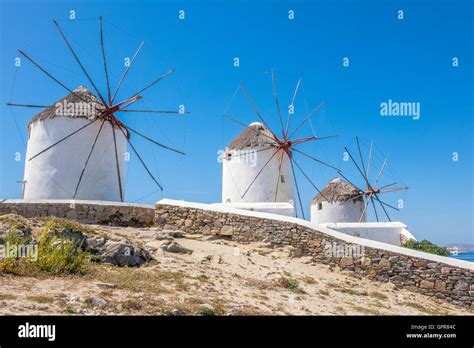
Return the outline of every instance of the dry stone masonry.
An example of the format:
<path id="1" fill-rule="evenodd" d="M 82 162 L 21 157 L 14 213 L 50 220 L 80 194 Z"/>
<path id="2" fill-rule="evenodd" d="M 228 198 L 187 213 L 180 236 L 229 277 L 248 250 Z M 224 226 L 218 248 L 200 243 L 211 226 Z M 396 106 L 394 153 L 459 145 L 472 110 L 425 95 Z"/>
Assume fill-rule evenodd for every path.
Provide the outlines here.
<path id="1" fill-rule="evenodd" d="M 41 216 L 51 216 L 75 220 L 85 223 L 104 224 L 119 226 L 148 226 L 153 223 L 154 215 L 154 208 L 151 206 L 112 202 L 98 201 L 64 200 L 39 200 L 35 201 L 13 200 L 5 200 L 0 202 L 0 215 L 7 214 L 18 214 L 26 217 Z"/>
<path id="2" fill-rule="evenodd" d="M 254 216 L 250 213 L 236 213 L 196 208 L 183 205 L 160 203 L 156 204 L 155 225 L 164 230 L 181 230 L 187 233 L 195 233 L 227 237 L 242 243 L 265 241 L 278 245 L 293 245 L 300 255 L 310 255 L 315 263 L 321 263 L 347 270 L 380 282 L 390 282 L 398 287 L 432 296 L 468 308 L 474 308 L 474 267 L 463 267 L 452 265 L 462 263 L 457 260 L 453 260 L 410 250 L 392 246 L 388 247 L 399 252 L 351 243 L 315 229 L 298 223 L 289 222 L 275 218 L 265 218 Z M 447 261 L 446 262 L 432 261 L 433 258 Z M 378 245 L 384 244 L 370 241 Z"/>

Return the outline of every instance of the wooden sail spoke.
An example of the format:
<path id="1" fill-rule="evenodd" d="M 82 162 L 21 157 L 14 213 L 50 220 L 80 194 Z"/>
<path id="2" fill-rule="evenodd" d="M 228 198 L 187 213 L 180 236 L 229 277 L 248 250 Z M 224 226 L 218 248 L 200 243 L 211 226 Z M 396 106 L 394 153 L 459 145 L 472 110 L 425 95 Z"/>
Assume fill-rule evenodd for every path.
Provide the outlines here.
<path id="1" fill-rule="evenodd" d="M 122 188 L 122 184 L 120 170 L 118 153 L 116 137 L 116 132 L 114 122 L 110 121 L 109 122 L 112 127 L 113 140 L 114 144 L 114 150 L 115 158 L 116 170 L 118 181 L 120 197 L 121 202 L 125 201 L 124 200 Z"/>
<path id="2" fill-rule="evenodd" d="M 260 113 L 258 111 L 253 101 L 253 100 L 247 91 L 243 83 L 240 84 L 240 85 L 246 97 L 251 105 L 252 108 L 258 117 L 266 127 L 272 134 L 275 139 L 279 139 L 278 138 L 271 129 Z"/>
<path id="3" fill-rule="evenodd" d="M 145 110 L 127 109 L 121 109 L 116 112 L 123 112 L 142 113 L 150 113 L 169 114 L 189 114 L 189 112 L 184 112 L 176 111 L 170 110 L 172 111 L 166 110 Z"/>
<path id="4" fill-rule="evenodd" d="M 115 99 L 117 94 L 123 82 L 135 60 L 137 56 L 141 50 L 144 44 L 143 40 L 132 58 L 129 65 L 128 65 L 123 74 L 117 86 L 113 96 L 111 102 L 112 104 Z"/>
<path id="5" fill-rule="evenodd" d="M 255 150 L 253 149 L 246 152 L 235 154 L 228 153 L 232 155 L 229 157 L 233 158 L 243 156 L 247 156 L 250 154 L 266 151 L 273 149 L 275 149 L 275 146 L 272 146 L 271 144 L 267 144 L 271 146 L 261 149 Z"/>
<path id="6" fill-rule="evenodd" d="M 316 158 L 312 156 L 307 154 L 296 148 L 291 148 L 292 151 L 295 151 L 309 158 L 314 161 L 324 165 L 333 169 L 334 169 L 339 172 L 340 170 L 337 168 L 331 165 Z"/>
<path id="7" fill-rule="evenodd" d="M 400 187 L 393 188 L 387 189 L 379 189 L 381 190 L 380 193 L 387 193 L 401 191 L 406 190 L 409 188 L 406 186 L 402 186 Z"/>
<path id="8" fill-rule="evenodd" d="M 287 138 L 292 138 L 292 136 L 312 117 L 324 104 L 324 102 L 321 102 L 317 107 L 307 114 L 307 115 L 303 120 L 292 132 Z"/>
<path id="9" fill-rule="evenodd" d="M 244 124 L 241 122 L 225 114 L 222 116 L 224 117 L 235 123 L 240 125 L 257 133 L 266 137 L 274 142 L 278 142 L 278 138 L 271 137 L 264 133 L 256 129 Z"/>
<path id="10" fill-rule="evenodd" d="M 100 99 L 102 103 L 106 108 L 107 104 L 107 103 L 103 97 L 95 84 L 92 79 L 87 72 L 77 55 L 72 47 L 69 42 L 64 33 L 56 21 L 56 20 L 53 19 L 53 23 L 54 23 L 67 46 L 84 73 L 96 92 Z"/>
<path id="11" fill-rule="evenodd" d="M 280 123 L 281 127 L 282 135 L 284 140 L 286 140 L 286 136 L 285 127 L 284 128 L 282 117 L 277 94 L 275 77 L 274 70 L 273 68 L 271 72 L 272 75 L 273 91 L 276 105 Z"/>
<path id="12" fill-rule="evenodd" d="M 353 184 L 339 169 L 338 174 L 341 176 L 349 183 L 354 187 L 360 192 L 362 193 L 358 196 L 362 195 L 366 195 L 365 194 L 364 190 L 361 189 L 354 184 Z"/>
<path id="13" fill-rule="evenodd" d="M 359 156 L 360 156 L 361 164 L 364 174 L 363 174 L 368 184 L 368 179 L 367 172 L 365 168 L 365 166 L 361 149 L 359 139 L 356 135 L 356 140 L 358 148 Z"/>
<path id="14" fill-rule="evenodd" d="M 371 162 L 372 156 L 373 142 L 371 141 L 369 153 L 369 156 L 367 166 L 367 170 L 366 175 L 367 173 L 367 178 L 370 182 L 369 178 L 369 175 Z"/>
<path id="15" fill-rule="evenodd" d="M 365 215 L 370 199 L 371 195 L 370 193 L 368 197 L 364 199 L 364 208 L 359 220 L 359 223 L 363 221 L 362 220 L 364 216 L 364 213 Z M 355 196 L 354 198 L 356 198 Z"/>
<path id="16" fill-rule="evenodd" d="M 85 162 L 81 171 L 75 190 L 73 194 L 73 199 L 76 197 L 78 190 L 82 180 L 83 176 L 88 164 L 98 139 L 103 127 L 105 120 L 104 118 L 101 123 L 100 127 L 94 140 Z"/>
<path id="17" fill-rule="evenodd" d="M 370 200 L 372 204 L 373 208 L 376 218 L 377 222 L 379 222 L 378 212 L 377 211 L 372 195 L 370 196 Z"/>
<path id="18" fill-rule="evenodd" d="M 293 157 L 292 160 L 297 167 L 303 174 L 304 176 L 309 182 L 324 199 L 329 202 L 329 201 L 314 183 L 302 168 Z"/>
<path id="19" fill-rule="evenodd" d="M 284 156 L 283 151 L 279 159 L 279 166 L 277 179 L 276 186 L 274 202 L 277 202 L 277 198 L 278 194 L 279 184 L 281 176 L 281 170 Z"/>
<path id="20" fill-rule="evenodd" d="M 299 78 L 296 86 L 292 100 L 290 105 L 292 106 L 294 113 L 294 104 L 299 87 L 301 83 L 302 78 Z M 291 114 L 289 110 L 288 114 L 287 121 L 285 129 L 285 134 L 288 134 L 288 131 L 291 118 Z"/>
<path id="21" fill-rule="evenodd" d="M 241 197 L 243 199 L 257 179 L 270 162 L 280 150 L 276 150 L 272 155 L 262 167 L 254 178 L 250 184 L 244 192 Z"/>
<path id="22" fill-rule="evenodd" d="M 289 157 L 290 158 L 290 162 L 293 175 L 293 177 L 296 189 L 300 207 L 303 219 L 305 219 L 305 216 L 301 198 L 300 192 L 298 184 L 296 177 L 296 175 L 293 164 L 293 159 Z"/>
<path id="23" fill-rule="evenodd" d="M 378 195 L 377 193 L 377 198 L 380 202 L 383 205 L 397 211 L 399 211 L 401 210 L 397 208 L 389 204 L 388 204 L 380 199 L 378 196 Z"/>
<path id="24" fill-rule="evenodd" d="M 382 173 L 386 165 L 388 159 L 386 157 L 381 167 L 374 183 L 374 187 L 376 187 L 378 183 Z"/>
<path id="25" fill-rule="evenodd" d="M 361 175 L 364 179 L 368 189 L 369 189 L 372 191 L 373 191 L 372 187 L 368 181 L 365 174 L 364 174 L 350 152 L 346 146 L 345 149 L 347 153 L 348 153 L 350 158 L 355 165 Z"/>
<path id="26" fill-rule="evenodd" d="M 390 187 L 397 184 L 395 182 L 387 185 L 385 185 L 381 187 L 379 187 L 379 190 L 381 190 L 385 188 L 386 188 Z"/>
<path id="27" fill-rule="evenodd" d="M 132 95 L 132 97 L 134 97 L 141 94 L 146 90 L 150 88 L 158 83 L 169 75 L 176 70 L 173 68 L 170 70 L 162 76 L 149 84 L 137 92 Z"/>
<path id="28" fill-rule="evenodd" d="M 72 93 L 73 91 L 64 84 L 57 79 L 57 78 L 50 74 L 50 73 L 37 63 L 28 55 L 23 51 L 22 50 L 18 50 L 19 53 L 26 58 L 32 63 L 41 71 L 45 74 L 52 80 L 58 84 L 69 92 Z"/>
<path id="29" fill-rule="evenodd" d="M 133 151 L 136 155 L 145 169 L 149 175 L 159 188 L 162 192 L 163 190 L 163 189 L 162 185 L 158 182 L 149 169 L 130 140 L 125 132 L 119 124 L 117 123 L 118 126 L 120 130 L 126 139 L 126 140 L 131 147 Z"/>
<path id="30" fill-rule="evenodd" d="M 129 130 L 141 137 L 161 147 L 174 152 L 178 153 L 182 155 L 185 155 L 185 153 L 183 152 L 158 142 L 155 140 L 130 127 L 122 123 L 128 130 Z"/>
<path id="31" fill-rule="evenodd" d="M 48 108 L 51 106 L 41 105 L 28 104 L 10 103 L 6 103 L 7 106 L 21 107 L 38 108 Z"/>
<path id="32" fill-rule="evenodd" d="M 386 206 L 385 202 L 383 205 L 380 199 L 378 198 L 377 194 L 375 194 L 373 195 L 378 202 L 379 204 L 382 208 L 388 220 L 391 222 L 390 216 L 389 215 L 384 206 L 385 204 Z M 397 210 L 399 210 L 393 207 L 391 207 Z"/>
<path id="33" fill-rule="evenodd" d="M 110 88 L 109 78 L 108 74 L 106 57 L 104 45 L 103 32 L 103 25 L 102 16 L 100 16 L 100 37 L 101 49 L 103 58 L 105 75 L 106 79 L 107 89 L 107 93 L 108 105 L 111 106 L 112 102 Z"/>

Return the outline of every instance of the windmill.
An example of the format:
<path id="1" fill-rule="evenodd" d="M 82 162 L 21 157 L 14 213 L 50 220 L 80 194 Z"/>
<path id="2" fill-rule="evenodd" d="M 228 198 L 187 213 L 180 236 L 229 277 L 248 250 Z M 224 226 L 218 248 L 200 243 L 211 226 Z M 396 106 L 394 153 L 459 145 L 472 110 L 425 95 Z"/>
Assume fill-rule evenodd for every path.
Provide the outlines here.
<path id="1" fill-rule="evenodd" d="M 33 154 L 30 149 L 25 167 L 25 175 L 29 174 L 28 164 L 39 158 L 44 157 L 59 146 L 63 146 L 72 139 L 94 128 L 95 136 L 87 138 L 88 143 L 87 156 L 83 156 L 80 172 L 73 174 L 75 182 L 66 193 L 73 199 L 77 198 L 87 170 L 94 166 L 100 166 L 100 163 L 91 164 L 94 151 L 100 145 L 113 145 L 113 152 L 109 154 L 113 159 L 107 158 L 106 167 L 111 161 L 115 162 L 115 179 L 119 200 L 124 202 L 123 180 L 124 165 L 120 159 L 123 155 L 117 148 L 126 148 L 127 143 L 159 190 L 163 190 L 162 184 L 156 179 L 133 143 L 130 135 L 133 134 L 168 151 L 184 155 L 183 152 L 156 140 L 131 127 L 118 117 L 118 113 L 186 114 L 186 111 L 153 110 L 134 109 L 130 107 L 141 100 L 145 91 L 153 87 L 176 70 L 173 68 L 124 99 L 117 102 L 118 93 L 143 46 L 145 42 L 141 43 L 123 72 L 115 90 L 111 89 L 104 42 L 103 23 L 102 17 L 99 17 L 99 38 L 107 90 L 103 95 L 81 61 L 64 32 L 57 21 L 53 19 L 54 24 L 71 54 L 95 92 L 95 96 L 86 88 L 81 86 L 73 90 L 49 72 L 24 51 L 19 50 L 20 55 L 24 57 L 51 80 L 70 93 L 68 97 L 84 103 L 93 104 L 97 113 L 87 115 L 87 122 L 56 139 Z M 45 113 L 53 114 L 55 105 L 37 105 L 29 103 L 16 103 L 8 102 L 8 106 L 45 109 Z M 107 134 L 107 128 L 109 133 L 108 144 L 100 143 Z M 95 176 L 99 180 L 110 180 L 110 178 L 103 178 L 100 172 Z M 68 158 L 64 159 L 72 166 L 75 159 L 70 159 L 70 153 Z M 124 146 L 120 146 L 120 142 L 125 142 Z M 38 187 L 43 183 L 38 181 Z"/>
<path id="2" fill-rule="evenodd" d="M 357 149 L 359 159 L 355 159 L 353 155 L 346 146 L 345 150 L 351 161 L 357 170 L 357 173 L 361 178 L 362 185 L 356 185 L 350 181 L 347 177 L 343 175 L 341 171 L 338 172 L 344 179 L 359 191 L 358 195 L 354 197 L 355 199 L 360 197 L 364 200 L 362 213 L 360 217 L 359 222 L 363 219 L 367 211 L 369 203 L 372 207 L 376 218 L 379 223 L 381 214 L 380 209 L 382 210 L 388 221 L 392 221 L 387 211 L 387 208 L 397 211 L 401 210 L 400 209 L 381 200 L 379 196 L 394 192 L 405 191 L 409 188 L 406 186 L 398 186 L 397 182 L 391 182 L 388 184 L 382 184 L 382 175 L 387 166 L 388 158 L 385 157 L 373 181 L 370 175 L 371 173 L 374 148 L 375 144 L 371 141 L 367 160 L 367 166 L 365 163 L 359 137 L 356 137 Z"/>
<path id="3" fill-rule="evenodd" d="M 301 82 L 301 77 L 297 83 L 290 104 L 287 116 L 283 119 L 278 97 L 274 69 L 271 73 L 273 89 L 273 93 L 280 129 L 276 130 L 272 129 L 267 121 L 257 108 L 252 98 L 243 83 L 240 84 L 240 89 L 244 94 L 259 121 L 248 125 L 240 121 L 235 117 L 224 113 L 224 118 L 243 127 L 244 131 L 230 144 L 231 150 L 243 150 L 250 149 L 263 164 L 254 169 L 248 167 L 234 167 L 234 173 L 231 172 L 226 161 L 230 161 L 239 156 L 247 155 L 245 151 L 231 152 L 227 151 L 223 157 L 223 202 L 231 202 L 226 196 L 237 198 L 244 202 L 247 196 L 253 196 L 250 202 L 278 202 L 291 200 L 293 193 L 293 188 L 288 188 L 288 182 L 284 177 L 291 177 L 295 187 L 302 217 L 305 218 L 300 189 L 296 175 L 295 167 L 318 192 L 321 192 L 297 160 L 295 155 L 301 156 L 314 162 L 336 170 L 337 168 L 301 150 L 300 145 L 325 139 L 333 138 L 334 136 L 319 137 L 315 135 L 298 137 L 297 132 L 324 106 L 323 102 L 306 114 L 302 120 L 295 126 L 291 128 L 292 112 Z M 245 186 L 235 189 L 229 188 L 237 182 Z M 286 190 L 286 194 L 282 195 L 281 190 Z M 288 173 L 288 175 L 282 177 L 282 173 Z"/>

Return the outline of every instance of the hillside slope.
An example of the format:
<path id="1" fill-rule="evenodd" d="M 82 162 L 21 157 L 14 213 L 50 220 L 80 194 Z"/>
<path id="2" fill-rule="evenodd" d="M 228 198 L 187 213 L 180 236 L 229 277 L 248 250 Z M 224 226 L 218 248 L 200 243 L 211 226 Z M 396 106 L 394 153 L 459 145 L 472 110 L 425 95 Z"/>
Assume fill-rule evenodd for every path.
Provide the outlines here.
<path id="1" fill-rule="evenodd" d="M 125 239 L 149 252 L 153 260 L 138 267 L 120 267 L 112 264 L 89 262 L 85 274 L 52 275 L 45 273 L 22 275 L 0 272 L 0 315 L 35 314 L 39 315 L 58 314 L 163 315 L 209 314 L 230 315 L 360 315 L 380 314 L 385 315 L 454 314 L 472 315 L 473 312 L 424 295 L 396 289 L 393 285 L 375 282 L 317 264 L 311 264 L 308 257 L 293 257 L 292 247 L 274 248 L 263 243 L 239 244 L 230 240 L 194 235 L 187 235 L 174 231 L 164 233 L 151 228 L 130 228 L 99 226 L 90 226 L 97 234 L 117 240 Z M 27 224 L 34 230 L 43 228 L 47 222 L 43 220 L 28 219 Z M 8 229 L 8 222 L 3 222 L 3 227 Z"/>

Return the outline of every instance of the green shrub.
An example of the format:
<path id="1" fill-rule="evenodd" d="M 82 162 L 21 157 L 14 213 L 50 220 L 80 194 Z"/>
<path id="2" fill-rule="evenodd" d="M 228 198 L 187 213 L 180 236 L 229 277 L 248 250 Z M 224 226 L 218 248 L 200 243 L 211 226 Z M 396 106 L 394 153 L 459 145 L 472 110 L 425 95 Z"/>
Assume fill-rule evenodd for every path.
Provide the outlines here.
<path id="1" fill-rule="evenodd" d="M 439 246 L 427 240 L 417 241 L 413 240 L 409 240 L 402 245 L 403 247 L 416 250 L 434 254 L 444 256 L 449 256 L 449 252 L 446 248 L 442 247 Z"/>
<path id="2" fill-rule="evenodd" d="M 0 261 L 0 273 L 8 273 L 17 275 L 34 276 L 43 273 L 59 275 L 64 274 L 86 273 L 89 260 L 89 255 L 81 249 L 83 236 L 83 233 L 93 231 L 89 228 L 81 225 L 77 223 L 62 219 L 54 218 L 47 221 L 43 231 L 38 240 L 38 251 L 36 259 L 30 258 L 22 258 L 8 257 Z M 7 234 L 5 241 L 12 245 L 24 245 L 32 242 L 31 237 L 25 237 L 20 233 L 27 227 L 19 225 L 23 222 L 19 219 L 14 221 L 7 221 L 12 223 Z"/>
<path id="3" fill-rule="evenodd" d="M 215 314 L 214 310 L 208 307 L 200 307 L 197 313 L 200 315 L 205 316 L 215 316 Z"/>
<path id="4" fill-rule="evenodd" d="M 40 270 L 51 274 L 74 273 L 82 273 L 87 259 L 87 254 L 78 247 L 75 246 L 73 241 L 68 239 L 60 239 L 57 235 L 52 235 L 46 228 L 39 240 L 38 258 L 36 263 Z"/>
<path id="5" fill-rule="evenodd" d="M 299 286 L 299 282 L 298 281 L 294 279 L 290 279 L 285 277 L 282 277 L 277 280 L 277 285 L 288 289 L 293 292 L 298 293 L 304 294 L 306 292 Z"/>

